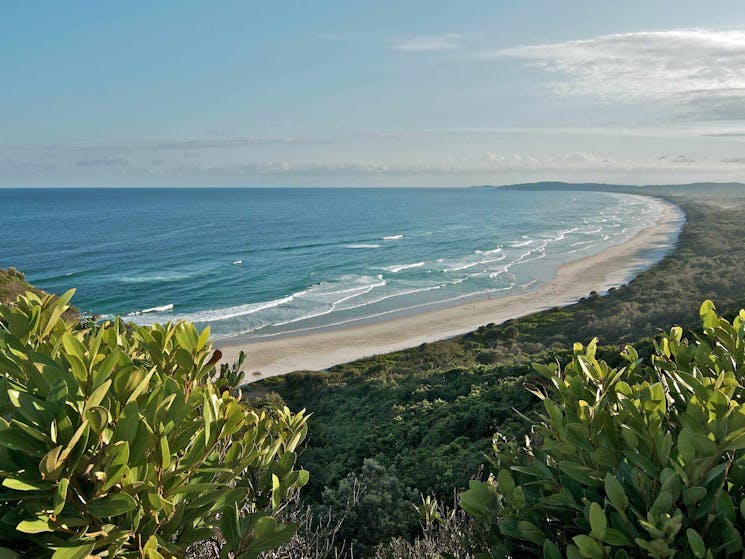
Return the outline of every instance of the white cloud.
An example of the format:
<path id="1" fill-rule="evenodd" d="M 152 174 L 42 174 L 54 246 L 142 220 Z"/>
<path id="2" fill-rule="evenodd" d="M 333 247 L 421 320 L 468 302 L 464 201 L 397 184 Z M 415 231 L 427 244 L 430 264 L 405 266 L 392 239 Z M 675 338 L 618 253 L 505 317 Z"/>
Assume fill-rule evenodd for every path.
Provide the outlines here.
<path id="1" fill-rule="evenodd" d="M 720 31 L 693 29 L 651 32 L 641 32 L 605 35 L 591 39 L 549 44 L 522 46 L 483 53 L 478 56 L 486 58 L 517 58 L 532 61 L 530 65 L 563 76 L 552 84 L 553 89 L 562 94 L 585 94 L 613 101 L 672 101 L 689 109 L 682 116 L 689 119 L 722 120 L 745 118 L 745 31 Z"/>
<path id="2" fill-rule="evenodd" d="M 510 153 L 487 152 L 481 155 L 434 162 L 407 162 L 395 160 L 379 161 L 322 161 L 311 163 L 296 163 L 285 161 L 277 161 L 216 165 L 194 165 L 187 168 L 177 167 L 180 172 L 191 172 L 208 176 L 282 176 L 305 177 L 374 176 L 415 176 L 419 175 L 444 176 L 467 176 L 475 174 L 503 171 L 525 171 L 580 170 L 606 169 L 618 166 L 612 158 L 587 152 L 568 152 L 541 156 Z"/>
<path id="3" fill-rule="evenodd" d="M 494 169 L 553 170 L 587 168 L 598 168 L 611 166 L 615 163 L 612 158 L 587 152 L 568 152 L 542 157 L 514 154 L 501 154 L 494 152 L 487 152 L 484 157 L 487 169 Z"/>
<path id="4" fill-rule="evenodd" d="M 462 36 L 455 34 L 442 34 L 436 35 L 415 36 L 399 40 L 393 43 L 391 47 L 394 50 L 409 52 L 425 52 L 451 50 L 455 49 L 461 46 Z"/>

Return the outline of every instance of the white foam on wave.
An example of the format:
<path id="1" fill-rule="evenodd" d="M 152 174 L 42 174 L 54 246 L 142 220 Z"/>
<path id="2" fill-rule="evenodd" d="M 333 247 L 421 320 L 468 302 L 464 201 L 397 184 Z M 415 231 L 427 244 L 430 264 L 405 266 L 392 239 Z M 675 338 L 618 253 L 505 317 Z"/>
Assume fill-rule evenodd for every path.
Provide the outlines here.
<path id="1" fill-rule="evenodd" d="M 216 322 L 245 317 L 274 309 L 284 308 L 293 303 L 299 306 L 306 305 L 320 305 L 330 310 L 322 313 L 332 312 L 339 304 L 370 292 L 374 289 L 387 285 L 381 274 L 374 277 L 368 276 L 343 276 L 336 282 L 321 282 L 308 288 L 278 299 L 223 308 L 186 313 L 176 318 L 199 323 Z M 151 309 L 153 314 L 149 314 L 147 322 L 156 322 L 159 318 L 155 313 L 167 309 Z M 281 324 L 267 319 L 260 319 L 257 328 L 273 324 Z M 138 316 L 140 313 L 130 315 Z M 288 311 L 293 312 L 292 307 Z"/>
<path id="2" fill-rule="evenodd" d="M 200 311 L 194 313 L 182 315 L 178 318 L 192 322 L 210 322 L 231 319 L 256 313 L 260 311 L 277 307 L 289 303 L 295 299 L 295 294 L 270 301 L 240 305 L 219 309 Z"/>
<path id="3" fill-rule="evenodd" d="M 397 313 L 409 311 L 414 309 L 446 304 L 472 297 L 511 290 L 516 286 L 514 282 L 510 285 L 505 287 L 488 289 L 456 296 L 434 302 L 421 303 L 384 311 L 340 321 L 329 324 L 299 328 L 281 332 L 284 334 L 295 334 L 303 332 L 310 332 L 325 328 L 331 328 L 366 320 L 373 319 Z M 256 329 L 239 332 L 232 336 L 236 336 L 253 333 Z M 258 339 L 267 338 L 277 335 L 273 333 L 271 334 L 255 336 Z M 280 323 L 275 325 L 284 325 L 302 320 L 302 318 L 284 323 Z"/>
<path id="4" fill-rule="evenodd" d="M 397 235 L 385 236 L 381 238 L 384 240 L 399 240 L 403 238 L 404 236 L 403 234 L 399 234 Z"/>
<path id="5" fill-rule="evenodd" d="M 253 329 L 241 332 L 244 334 L 254 332 L 268 326 L 283 326 L 331 314 L 336 311 L 349 311 L 361 308 L 366 307 L 396 298 L 439 289 L 464 282 L 466 278 L 454 281 L 413 289 L 395 292 L 389 294 L 381 297 L 363 302 L 355 305 L 340 307 L 341 302 L 351 299 L 352 297 L 339 301 L 330 308 L 326 310 L 312 314 L 297 317 L 292 319 L 263 326 Z M 440 302 L 432 302 L 386 311 L 371 315 L 370 318 L 381 316 L 406 309 L 435 304 Z M 339 325 L 367 318 L 367 316 L 334 323 L 333 325 Z M 284 333 L 289 333 L 315 329 L 316 327 L 293 330 Z M 444 302 L 470 296 L 468 294 L 450 299 L 446 299 Z M 496 289 L 492 291 L 498 291 L 502 289 Z"/>
<path id="6" fill-rule="evenodd" d="M 353 249 L 375 249 L 380 248 L 383 246 L 379 244 L 365 243 L 361 243 L 359 244 L 354 244 L 344 245 L 344 248 Z"/>
<path id="7" fill-rule="evenodd" d="M 485 265 L 502 261 L 506 258 L 506 255 L 502 254 L 498 258 L 488 259 L 481 259 L 476 261 L 454 266 L 454 267 L 443 269 L 443 272 L 447 273 L 466 270 L 480 265 Z"/>
<path id="8" fill-rule="evenodd" d="M 549 243 L 549 240 L 543 240 L 541 245 L 535 247 L 523 253 L 503 266 L 497 271 L 490 273 L 489 278 L 494 279 L 507 272 L 514 266 L 518 264 L 534 261 L 546 257 L 546 249 Z M 533 258 L 527 259 L 532 255 L 537 255 Z"/>
<path id="9" fill-rule="evenodd" d="M 188 279 L 194 276 L 193 274 L 180 272 L 174 272 L 166 273 L 162 272 L 160 273 L 144 274 L 132 276 L 125 276 L 116 278 L 118 282 L 135 284 L 142 283 L 160 283 L 173 282 Z"/>
<path id="10" fill-rule="evenodd" d="M 554 242 L 559 241 L 564 239 L 566 235 L 573 233 L 579 230 L 578 226 L 572 228 L 560 231 L 557 236 L 550 239 L 551 242 Z"/>
<path id="11" fill-rule="evenodd" d="M 174 306 L 173 304 L 167 304 L 165 305 L 148 308 L 130 313 L 126 316 L 137 316 L 152 313 L 165 312 L 173 310 Z"/>
<path id="12" fill-rule="evenodd" d="M 393 273 L 397 273 L 404 270 L 415 268 L 423 267 L 426 263 L 422 261 L 410 264 L 406 264 L 390 266 L 383 268 L 386 270 Z"/>
<path id="13" fill-rule="evenodd" d="M 535 241 L 532 239 L 527 239 L 529 240 L 519 241 L 514 242 L 510 245 L 514 248 L 518 248 L 522 247 L 527 246 L 533 243 Z"/>
<path id="14" fill-rule="evenodd" d="M 367 293 L 373 289 L 385 286 L 387 283 L 379 273 L 374 279 L 368 276 L 342 276 L 338 282 L 322 282 L 307 289 L 294 294 L 295 297 L 321 303 L 332 304 Z M 334 296 L 343 295 L 341 299 Z M 345 294 L 354 294 L 349 297 Z M 351 287 L 346 286 L 351 283 Z"/>
<path id="15" fill-rule="evenodd" d="M 327 315 L 339 310 L 351 310 L 372 304 L 377 301 L 386 299 L 389 297 L 384 297 L 378 300 L 368 301 L 355 305 L 340 308 L 341 304 L 353 299 L 364 295 L 379 287 L 387 285 L 386 281 L 382 280 L 382 276 L 377 276 L 378 282 L 369 285 L 330 292 L 326 292 L 336 294 L 347 293 L 351 294 L 333 301 L 326 302 L 329 306 L 325 309 L 298 316 L 287 320 L 265 324 L 243 332 L 244 333 L 249 333 L 268 326 L 281 326 Z M 305 293 L 311 292 L 307 289 Z"/>

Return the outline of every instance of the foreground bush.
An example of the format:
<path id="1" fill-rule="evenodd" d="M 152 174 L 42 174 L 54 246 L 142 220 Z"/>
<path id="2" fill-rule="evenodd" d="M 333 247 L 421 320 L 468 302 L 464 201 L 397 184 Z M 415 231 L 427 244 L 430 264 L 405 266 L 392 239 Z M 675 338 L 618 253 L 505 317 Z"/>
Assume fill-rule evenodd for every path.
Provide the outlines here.
<path id="1" fill-rule="evenodd" d="M 486 483 L 472 482 L 460 501 L 464 509 L 489 533 L 491 557 L 590 558 L 718 558 L 742 555 L 745 514 L 745 310 L 731 323 L 718 316 L 709 300 L 700 307 L 704 335 L 691 342 L 682 338 L 682 329 L 674 328 L 660 340 L 650 366 L 644 366 L 631 346 L 622 354 L 628 365 L 616 370 L 595 358 L 596 344 L 575 345 L 573 361 L 562 371 L 556 365 L 536 367 L 547 381 L 545 387 L 529 387 L 543 402 L 545 413 L 524 446 L 495 444 L 495 474 Z"/>
<path id="2" fill-rule="evenodd" d="M 28 294 L 11 307 L 0 307 L 0 544 L 27 557 L 52 557 L 56 559 L 83 559 L 89 556 L 144 558 L 183 557 L 187 546 L 211 537 L 223 542 L 222 555 L 250 559 L 289 540 L 297 526 L 274 520 L 288 495 L 307 483 L 307 472 L 295 469 L 295 449 L 308 431 L 303 413 L 292 415 L 287 409 L 257 412 L 249 409 L 230 393 L 238 375 L 224 367 L 219 378 L 215 378 L 219 352 L 212 352 L 208 329 L 200 333 L 189 323 L 137 327 L 117 321 L 84 327 L 63 317 L 72 291 L 58 299 Z M 6 549 L 0 551 L 3 559 L 13 555 Z"/>

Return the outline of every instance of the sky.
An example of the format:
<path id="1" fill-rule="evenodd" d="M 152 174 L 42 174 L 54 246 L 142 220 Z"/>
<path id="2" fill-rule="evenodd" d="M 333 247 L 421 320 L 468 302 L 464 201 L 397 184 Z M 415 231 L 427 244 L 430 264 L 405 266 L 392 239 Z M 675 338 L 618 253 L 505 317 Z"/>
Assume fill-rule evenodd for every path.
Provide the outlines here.
<path id="1" fill-rule="evenodd" d="M 745 180 L 745 4 L 742 0 L 709 2 L 689 0 L 552 0 L 260 1 L 256 0 L 111 2 L 57 2 L 0 0 L 0 186 L 459 186 L 552 180 L 646 184 Z"/>

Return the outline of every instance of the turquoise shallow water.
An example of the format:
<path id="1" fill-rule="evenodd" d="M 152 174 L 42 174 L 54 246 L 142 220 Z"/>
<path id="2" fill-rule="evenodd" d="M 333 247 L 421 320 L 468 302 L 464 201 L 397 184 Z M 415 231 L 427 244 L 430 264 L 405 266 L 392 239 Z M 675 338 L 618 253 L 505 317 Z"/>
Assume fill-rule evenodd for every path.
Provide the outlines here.
<path id="1" fill-rule="evenodd" d="M 0 243 L 0 267 L 14 266 L 26 272 L 28 280 L 53 293 L 77 287 L 75 302 L 82 310 L 106 316 L 120 314 L 141 323 L 183 318 L 211 326 L 216 337 L 260 336 L 334 325 L 459 302 L 469 297 L 504 295 L 531 288 L 551 279 L 560 264 L 587 256 L 629 238 L 654 221 L 661 208 L 659 201 L 642 197 L 590 192 L 522 192 L 487 189 L 14 189 L 0 190 L 0 207 L 5 218 Z"/>

